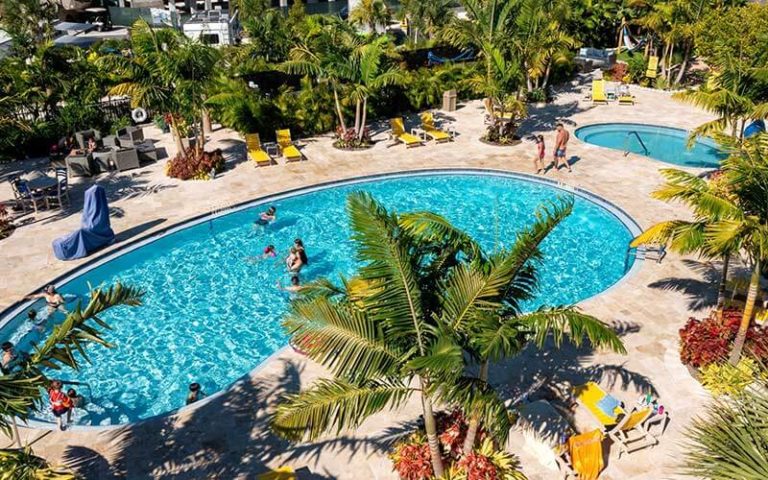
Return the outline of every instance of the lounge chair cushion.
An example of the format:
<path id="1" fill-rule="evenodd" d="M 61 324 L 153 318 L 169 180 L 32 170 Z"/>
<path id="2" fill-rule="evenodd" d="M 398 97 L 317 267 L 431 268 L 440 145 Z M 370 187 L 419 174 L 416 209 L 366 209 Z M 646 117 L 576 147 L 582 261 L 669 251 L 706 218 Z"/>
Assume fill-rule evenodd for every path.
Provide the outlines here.
<path id="1" fill-rule="evenodd" d="M 579 480 L 596 480 L 599 476 L 600 472 L 603 467 L 602 440 L 603 436 L 601 430 L 594 430 L 594 431 L 570 437 L 567 442 L 573 468 L 578 474 Z"/>
<path id="2" fill-rule="evenodd" d="M 401 141 L 407 145 L 409 145 L 417 143 L 421 143 L 422 140 L 418 137 L 414 135 L 406 133 L 402 133 L 404 134 L 400 134 L 397 138 Z"/>
<path id="3" fill-rule="evenodd" d="M 271 162 L 271 158 L 264 150 L 258 149 L 253 150 L 249 149 L 248 154 L 250 158 L 254 161 L 258 163 L 262 163 Z"/>
<path id="4" fill-rule="evenodd" d="M 425 128 L 426 134 L 436 141 L 448 140 L 452 139 L 451 138 L 450 134 L 441 130 L 434 128 L 435 129 Z"/>
<path id="5" fill-rule="evenodd" d="M 283 156 L 288 159 L 296 159 L 301 158 L 301 153 L 296 147 L 292 145 L 288 145 L 281 148 Z"/>

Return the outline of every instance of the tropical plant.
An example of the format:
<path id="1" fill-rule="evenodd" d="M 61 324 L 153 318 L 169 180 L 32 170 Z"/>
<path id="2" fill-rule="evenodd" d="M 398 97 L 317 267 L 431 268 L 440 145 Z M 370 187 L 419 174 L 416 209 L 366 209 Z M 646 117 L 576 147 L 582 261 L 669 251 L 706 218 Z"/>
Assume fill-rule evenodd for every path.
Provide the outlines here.
<path id="1" fill-rule="evenodd" d="M 758 369 L 757 363 L 753 360 L 749 358 L 742 358 L 735 367 L 729 363 L 714 362 L 701 369 L 700 378 L 701 384 L 715 396 L 726 395 L 734 395 L 741 392 L 754 382 Z"/>
<path id="2" fill-rule="evenodd" d="M 720 362 L 728 356 L 739 329 L 743 312 L 739 309 L 730 308 L 725 310 L 718 316 L 713 315 L 701 320 L 690 318 L 683 328 L 679 329 L 680 343 L 680 358 L 682 363 L 697 368 L 703 368 L 711 364 Z M 765 339 L 768 332 L 766 328 L 752 324 L 747 333 L 745 347 L 749 354 L 761 362 L 768 361 L 768 343 Z"/>
<path id="3" fill-rule="evenodd" d="M 359 0 L 349 13 L 349 21 L 354 24 L 366 27 L 369 32 L 376 33 L 379 26 L 386 28 L 392 19 L 392 13 L 384 0 Z"/>
<path id="4" fill-rule="evenodd" d="M 207 152 L 197 149 L 188 149 L 179 153 L 173 158 L 167 161 L 165 169 L 166 173 L 169 177 L 185 180 L 195 179 L 196 180 L 208 180 L 212 178 L 213 174 L 223 171 L 225 164 L 223 155 L 220 149 L 212 152 Z"/>
<path id="5" fill-rule="evenodd" d="M 0 449 L 0 479 L 5 480 L 75 480 L 79 477 L 66 469 L 53 467 L 44 459 L 35 455 L 30 447 L 28 446 L 20 449 Z"/>
<path id="6" fill-rule="evenodd" d="M 712 480 L 760 480 L 768 477 L 768 458 L 765 454 L 768 450 L 768 424 L 765 419 L 768 418 L 768 385 L 765 380 L 758 379 L 757 384 L 733 395 L 715 400 L 707 406 L 703 415 L 695 419 L 685 433 L 686 441 L 680 468 L 681 472 L 691 477 Z M 759 377 L 765 378 L 766 370 L 762 367 Z"/>
<path id="7" fill-rule="evenodd" d="M 420 40 L 420 34 L 430 40 L 437 37 L 442 27 L 450 23 L 455 15 L 453 8 L 455 0 L 403 0 L 401 3 L 400 15 L 407 20 L 408 30 L 408 34 L 417 45 Z"/>
<path id="8" fill-rule="evenodd" d="M 685 171 L 674 169 L 663 169 L 659 172 L 666 179 L 666 183 L 651 194 L 652 197 L 666 202 L 681 202 L 692 210 L 694 220 L 672 220 L 660 222 L 649 228 L 631 242 L 630 247 L 639 247 L 645 244 L 663 243 L 681 254 L 695 253 L 708 258 L 722 258 L 723 267 L 718 290 L 717 310 L 722 310 L 725 304 L 726 288 L 728 277 L 728 272 L 731 256 L 739 254 L 738 246 L 728 245 L 724 251 L 705 232 L 722 219 L 728 211 L 720 207 L 722 203 L 732 201 L 735 196 L 731 193 L 725 174 L 714 174 L 709 180 Z"/>

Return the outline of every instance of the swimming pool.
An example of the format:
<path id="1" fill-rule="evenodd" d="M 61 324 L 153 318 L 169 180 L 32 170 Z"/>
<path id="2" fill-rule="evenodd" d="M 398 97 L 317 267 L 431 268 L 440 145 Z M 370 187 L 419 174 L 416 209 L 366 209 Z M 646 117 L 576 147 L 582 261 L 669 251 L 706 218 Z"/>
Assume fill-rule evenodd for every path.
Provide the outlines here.
<path id="1" fill-rule="evenodd" d="M 682 129 L 662 126 L 628 123 L 608 123 L 591 125 L 579 128 L 575 132 L 576 137 L 587 143 L 642 155 L 677 166 L 703 168 L 717 168 L 726 156 L 717 146 L 713 140 L 706 138 L 699 138 L 690 150 L 687 147 L 688 132 Z"/>
<path id="2" fill-rule="evenodd" d="M 532 222 L 535 206 L 569 193 L 554 186 L 513 175 L 475 171 L 449 172 L 444 171 L 373 178 L 280 196 L 210 219 L 205 219 L 138 246 L 59 284 L 63 293 L 83 296 L 91 285 L 118 280 L 145 288 L 147 292 L 143 307 L 113 309 L 102 317 L 114 328 L 105 337 L 115 345 L 114 349 L 94 347 L 88 351 L 92 361 L 79 372 L 65 371 L 59 377 L 89 384 L 84 394 L 92 397 L 79 421 L 86 424 L 105 425 L 125 423 L 165 413 L 183 405 L 188 384 L 196 380 L 208 394 L 226 388 L 288 343 L 280 322 L 289 302 L 285 293 L 276 288 L 276 281 L 288 282 L 282 267 L 282 254 L 297 236 L 304 240 L 310 263 L 301 276 L 306 279 L 352 273 L 356 267 L 345 208 L 347 193 L 365 189 L 390 208 L 405 211 L 429 209 L 442 214 L 471 233 L 488 249 L 499 243 L 509 245 L 520 228 Z M 543 303 L 568 304 L 593 296 L 613 285 L 626 273 L 626 246 L 634 234 L 615 214 L 579 192 L 576 196 L 574 213 L 558 227 L 542 246 L 546 258 L 540 272 L 544 295 L 526 304 L 529 310 Z M 0 332 L 0 341 L 10 339 L 26 349 L 45 334 L 30 329 L 22 309 Z M 277 206 L 278 221 L 263 230 L 251 224 L 265 205 Z M 271 243 L 282 253 L 275 261 L 248 261 Z"/>

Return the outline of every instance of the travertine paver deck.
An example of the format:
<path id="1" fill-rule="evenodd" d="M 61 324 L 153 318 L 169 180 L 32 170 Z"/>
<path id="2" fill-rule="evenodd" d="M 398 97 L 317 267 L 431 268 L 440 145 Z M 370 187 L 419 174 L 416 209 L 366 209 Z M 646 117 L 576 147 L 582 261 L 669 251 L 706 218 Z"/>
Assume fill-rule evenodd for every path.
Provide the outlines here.
<path id="1" fill-rule="evenodd" d="M 81 466 L 91 478 L 254 478 L 254 474 L 279 465 L 308 466 L 316 476 L 307 478 L 380 479 L 396 478 L 386 457 L 386 442 L 420 414 L 416 399 L 402 410 L 374 416 L 359 429 L 314 443 L 290 446 L 273 438 L 266 425 L 267 409 L 284 389 L 294 389 L 323 374 L 321 368 L 286 349 L 234 388 L 193 410 L 106 432 L 87 430 L 48 433 L 34 445 L 37 452 L 55 461 Z M 601 479 L 672 479 L 683 428 L 708 397 L 677 359 L 677 331 L 689 315 L 701 315 L 714 288 L 712 268 L 700 268 L 671 254 L 662 264 L 644 262 L 634 274 L 604 294 L 582 303 L 583 310 L 623 327 L 628 356 L 567 350 L 551 356 L 528 351 L 523 357 L 491 371 L 494 382 L 513 392 L 530 384 L 534 373 L 547 373 L 557 380 L 583 381 L 599 377 L 620 398 L 630 404 L 638 397 L 638 385 L 652 384 L 673 419 L 659 447 L 611 460 Z M 160 164 L 124 174 L 94 179 L 107 187 L 115 214 L 111 221 L 122 242 L 132 234 L 143 235 L 191 217 L 266 194 L 327 181 L 369 174 L 435 167 L 476 167 L 531 172 L 532 143 L 509 148 L 490 147 L 477 141 L 483 129 L 481 101 L 473 101 L 450 114 L 460 135 L 454 143 L 409 149 L 382 141 L 368 151 L 342 153 L 332 148 L 329 136 L 309 139 L 303 151 L 309 161 L 258 169 L 244 160 L 232 160 L 230 169 L 211 182 L 181 182 L 165 177 Z M 551 172 L 546 176 L 593 191 L 620 206 L 644 226 L 669 217 L 686 215 L 684 209 L 649 199 L 648 195 L 659 183 L 662 163 L 582 143 L 574 137 L 569 147 L 569 156 L 576 161 L 573 173 Z M 633 121 L 691 128 L 711 118 L 706 114 L 671 100 L 667 93 L 637 90 L 638 103 L 634 108 L 615 105 L 594 107 L 582 99 L 586 86 L 558 96 L 555 105 L 533 110 L 524 127 L 526 133 L 542 132 L 552 147 L 554 121 L 563 120 L 570 129 L 590 123 L 613 121 Z M 50 240 L 78 226 L 78 211 L 64 217 L 43 219 L 20 228 L 9 238 L 0 242 L 0 306 L 6 307 L 49 280 L 76 266 L 79 262 L 57 262 L 51 254 Z M 523 450 L 521 435 L 514 431 L 509 442 L 511 450 L 519 455 L 530 479 L 556 479 Z M 242 155 L 242 142 L 228 130 L 214 132 L 209 147 L 219 146 Z M 24 437 L 36 438 L 42 431 L 24 429 Z M 6 185 L 1 186 L 0 198 L 11 198 Z M 590 427 L 577 415 L 580 428 Z"/>

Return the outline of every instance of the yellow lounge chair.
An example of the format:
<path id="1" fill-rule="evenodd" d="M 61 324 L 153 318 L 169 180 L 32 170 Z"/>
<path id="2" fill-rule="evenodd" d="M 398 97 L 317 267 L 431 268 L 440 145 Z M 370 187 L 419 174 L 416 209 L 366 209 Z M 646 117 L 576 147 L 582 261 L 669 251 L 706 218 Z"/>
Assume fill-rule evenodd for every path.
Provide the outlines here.
<path id="1" fill-rule="evenodd" d="M 647 70 L 645 76 L 650 79 L 654 79 L 657 77 L 657 73 L 659 61 L 659 58 L 656 56 L 650 56 L 649 58 Z"/>
<path id="2" fill-rule="evenodd" d="M 590 432 L 569 437 L 568 441 L 564 446 L 564 450 L 558 458 L 558 463 L 561 469 L 564 470 L 566 478 L 575 477 L 581 480 L 597 480 L 604 466 L 602 446 L 603 434 L 599 429 Z"/>
<path id="3" fill-rule="evenodd" d="M 272 471 L 258 475 L 256 480 L 296 480 L 297 476 L 294 470 L 290 467 L 284 466 Z"/>
<path id="4" fill-rule="evenodd" d="M 646 421 L 653 416 L 653 407 L 647 407 L 637 410 L 633 410 L 633 412 L 625 416 L 611 429 L 607 432 L 612 441 L 619 446 L 618 458 L 623 453 L 629 454 L 635 451 L 658 444 L 658 439 L 650 433 L 646 427 Z"/>
<path id="5" fill-rule="evenodd" d="M 449 133 L 436 127 L 432 113 L 428 112 L 421 113 L 421 128 L 424 130 L 425 134 L 437 142 L 447 142 L 452 140 L 453 136 Z"/>
<path id="6" fill-rule="evenodd" d="M 287 161 L 298 161 L 302 159 L 302 154 L 294 144 L 291 138 L 291 134 L 289 129 L 276 130 L 277 144 L 282 156 L 286 158 Z"/>
<path id="7" fill-rule="evenodd" d="M 605 90 L 605 81 L 602 79 L 596 79 L 592 81 L 592 103 L 603 103 L 607 104 L 608 101 Z"/>
<path id="8" fill-rule="evenodd" d="M 595 382 L 588 382 L 587 384 L 575 387 L 574 392 L 579 402 L 583 404 L 600 423 L 605 426 L 613 426 L 618 422 L 617 418 L 619 414 L 626 414 L 619 401 L 607 393 Z"/>
<path id="9" fill-rule="evenodd" d="M 391 131 L 391 138 L 396 139 L 396 140 L 405 144 L 407 148 L 423 145 L 422 139 L 417 136 L 405 132 L 403 120 L 401 117 L 390 119 Z"/>
<path id="10" fill-rule="evenodd" d="M 246 134 L 245 138 L 248 155 L 250 159 L 256 162 L 257 166 L 268 166 L 273 164 L 273 159 L 262 147 L 259 136 L 256 132 L 252 134 Z"/>

